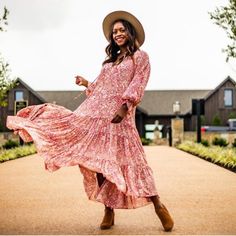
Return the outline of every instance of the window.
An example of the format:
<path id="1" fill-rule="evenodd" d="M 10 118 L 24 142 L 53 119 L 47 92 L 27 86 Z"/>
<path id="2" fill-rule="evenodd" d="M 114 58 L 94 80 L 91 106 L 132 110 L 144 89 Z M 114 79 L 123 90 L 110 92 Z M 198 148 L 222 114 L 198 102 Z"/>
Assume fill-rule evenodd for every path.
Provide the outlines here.
<path id="1" fill-rule="evenodd" d="M 231 89 L 225 89 L 224 92 L 224 106 L 227 107 L 232 107 L 233 105 L 233 90 Z"/>
<path id="2" fill-rule="evenodd" d="M 15 101 L 20 101 L 24 100 L 23 95 L 23 91 L 15 91 Z"/>

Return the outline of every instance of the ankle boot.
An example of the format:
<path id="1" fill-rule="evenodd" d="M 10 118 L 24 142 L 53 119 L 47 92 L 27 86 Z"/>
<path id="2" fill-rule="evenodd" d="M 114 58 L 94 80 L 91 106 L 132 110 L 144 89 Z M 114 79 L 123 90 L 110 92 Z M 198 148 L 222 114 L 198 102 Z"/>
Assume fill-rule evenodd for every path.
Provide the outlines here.
<path id="1" fill-rule="evenodd" d="M 114 225 L 114 210 L 112 208 L 106 207 L 105 208 L 105 215 L 104 215 L 102 223 L 100 225 L 100 229 L 102 229 L 102 230 L 111 228 L 112 225 Z"/>
<path id="2" fill-rule="evenodd" d="M 174 222 L 169 213 L 167 209 L 164 204 L 160 204 L 162 205 L 161 207 L 159 206 L 160 207 L 155 206 L 155 209 L 156 213 L 158 216 L 163 226 L 165 231 L 171 231 L 174 225 Z"/>

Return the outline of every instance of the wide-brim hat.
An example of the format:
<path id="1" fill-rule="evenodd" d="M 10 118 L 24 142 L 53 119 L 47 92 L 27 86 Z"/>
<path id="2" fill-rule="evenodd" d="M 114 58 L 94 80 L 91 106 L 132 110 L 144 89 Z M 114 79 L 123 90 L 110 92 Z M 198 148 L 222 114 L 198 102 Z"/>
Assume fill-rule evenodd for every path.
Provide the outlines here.
<path id="1" fill-rule="evenodd" d="M 125 20 L 129 22 L 134 28 L 136 32 L 137 36 L 137 40 L 140 46 L 144 43 L 145 37 L 145 33 L 142 25 L 138 19 L 135 16 L 128 12 L 124 11 L 115 11 L 110 13 L 104 18 L 103 23 L 103 31 L 105 36 L 108 41 L 110 41 L 110 31 L 113 23 L 118 20 Z"/>

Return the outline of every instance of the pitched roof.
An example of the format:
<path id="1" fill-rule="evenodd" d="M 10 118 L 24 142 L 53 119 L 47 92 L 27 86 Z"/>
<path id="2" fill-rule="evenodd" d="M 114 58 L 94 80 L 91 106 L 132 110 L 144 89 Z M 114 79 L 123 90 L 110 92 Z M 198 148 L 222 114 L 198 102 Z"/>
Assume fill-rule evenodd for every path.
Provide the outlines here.
<path id="1" fill-rule="evenodd" d="M 225 78 L 226 79 L 222 81 L 215 89 L 210 92 L 209 91 L 209 95 L 208 93 L 207 95 L 204 99 L 206 100 L 217 91 L 227 82 L 229 81 L 235 86 L 236 86 L 236 82 L 229 76 L 228 76 Z"/>
<path id="2" fill-rule="evenodd" d="M 47 102 L 51 103 L 55 103 L 59 105 L 63 106 L 73 111 L 74 110 L 85 100 L 86 96 L 84 93 L 82 95 L 82 91 L 37 91 Z"/>
<path id="3" fill-rule="evenodd" d="M 181 114 L 186 114 L 191 108 L 191 103 L 193 98 L 203 98 L 212 90 L 148 90 L 144 92 L 144 96 L 141 102 L 137 107 L 143 112 L 148 113 L 148 115 L 173 115 L 173 104 L 175 101 L 179 101 L 181 105 Z M 76 99 L 75 97 L 81 93 L 81 91 L 37 91 L 46 101 L 51 103 L 56 102 L 56 104 L 61 105 L 73 111 L 83 102 L 86 97 L 84 94 Z"/>
<path id="4" fill-rule="evenodd" d="M 40 101 L 44 103 L 45 102 L 47 101 L 42 97 L 41 97 L 39 93 L 34 90 L 21 79 L 19 77 L 18 79 L 17 77 L 16 82 L 18 82 L 23 85 L 26 89 L 36 96 Z"/>
<path id="5" fill-rule="evenodd" d="M 149 115 L 173 115 L 173 104 L 177 101 L 179 101 L 181 106 L 181 114 L 185 114 L 189 112 L 189 110 L 191 110 L 192 103 L 192 99 L 200 98 L 204 98 L 211 90 L 148 90 L 150 91 L 145 91 L 144 96 L 139 106 L 147 111 Z"/>

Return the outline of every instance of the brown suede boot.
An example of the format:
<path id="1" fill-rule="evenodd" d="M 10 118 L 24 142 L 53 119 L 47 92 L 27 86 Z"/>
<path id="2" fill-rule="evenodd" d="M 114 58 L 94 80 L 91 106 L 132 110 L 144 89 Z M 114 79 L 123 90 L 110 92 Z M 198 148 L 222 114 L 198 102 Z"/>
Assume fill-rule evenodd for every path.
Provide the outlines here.
<path id="1" fill-rule="evenodd" d="M 114 223 L 114 210 L 112 208 L 106 207 L 105 208 L 105 215 L 104 215 L 102 223 L 100 225 L 100 229 L 104 230 L 106 229 L 110 229 L 112 225 L 113 227 Z"/>
<path id="2" fill-rule="evenodd" d="M 156 213 L 158 216 L 163 226 L 165 231 L 171 231 L 174 225 L 174 222 L 169 213 L 167 209 L 163 203 L 162 206 L 163 207 L 156 207 L 155 205 L 155 209 Z"/>

